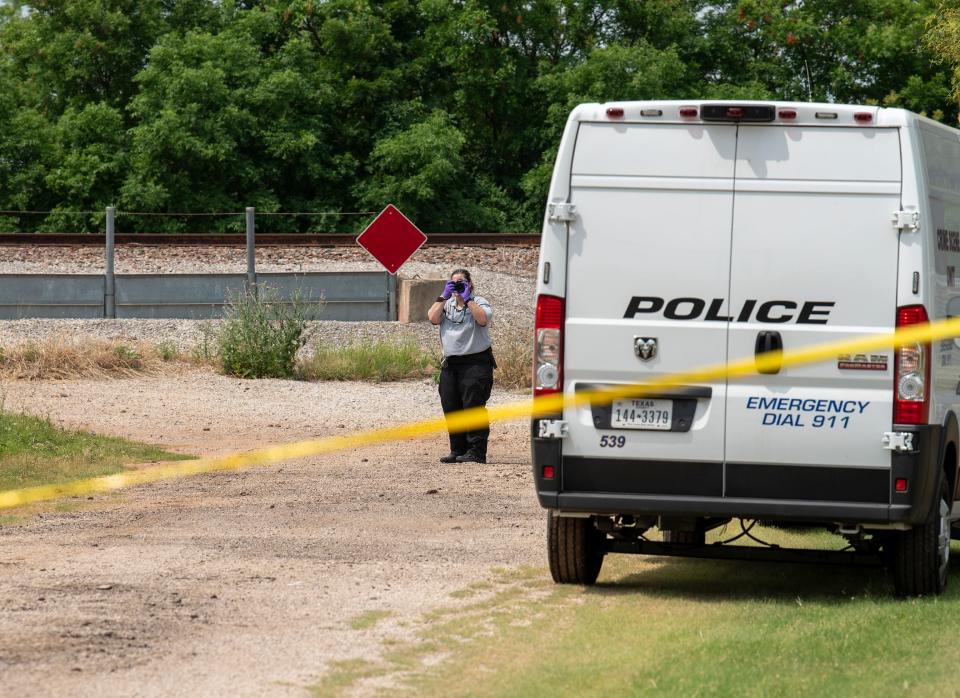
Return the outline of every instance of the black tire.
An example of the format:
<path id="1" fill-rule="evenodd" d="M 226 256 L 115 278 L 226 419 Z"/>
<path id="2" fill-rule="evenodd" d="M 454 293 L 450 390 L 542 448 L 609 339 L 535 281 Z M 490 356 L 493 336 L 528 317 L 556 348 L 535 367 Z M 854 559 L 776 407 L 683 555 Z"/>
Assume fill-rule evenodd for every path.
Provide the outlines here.
<path id="1" fill-rule="evenodd" d="M 591 585 L 595 583 L 602 565 L 604 554 L 602 533 L 596 530 L 591 519 L 559 517 L 548 511 L 547 520 L 547 534 L 549 565 L 552 577 L 556 583 L 568 584 Z"/>
<path id="2" fill-rule="evenodd" d="M 661 531 L 661 542 L 688 545 L 695 545 L 700 546 L 705 545 L 705 532 L 701 530 L 691 531 L 683 531 L 666 529 Z"/>
<path id="3" fill-rule="evenodd" d="M 950 525 L 949 516 L 949 504 L 950 494 L 947 480 L 943 478 L 939 495 L 928 521 L 907 531 L 895 532 L 892 537 L 892 564 L 896 594 L 902 596 L 918 596 L 942 593 L 946 586 L 949 568 Z"/>

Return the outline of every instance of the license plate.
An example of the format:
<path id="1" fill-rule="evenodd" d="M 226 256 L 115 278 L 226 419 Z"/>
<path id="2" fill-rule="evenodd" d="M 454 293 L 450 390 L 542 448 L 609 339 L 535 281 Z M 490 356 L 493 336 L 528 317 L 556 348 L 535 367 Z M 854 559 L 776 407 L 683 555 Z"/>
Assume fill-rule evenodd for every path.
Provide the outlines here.
<path id="1" fill-rule="evenodd" d="M 617 400 L 612 403 L 611 428 L 617 428 L 651 430 L 670 430 L 672 425 L 672 417 L 673 401 L 669 399 L 631 399 L 627 400 Z"/>

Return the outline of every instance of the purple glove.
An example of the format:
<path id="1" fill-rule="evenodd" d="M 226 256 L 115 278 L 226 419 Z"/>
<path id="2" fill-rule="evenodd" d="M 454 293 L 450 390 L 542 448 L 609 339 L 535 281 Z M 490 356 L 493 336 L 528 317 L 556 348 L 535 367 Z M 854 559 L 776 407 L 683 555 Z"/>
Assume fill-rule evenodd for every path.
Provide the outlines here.
<path id="1" fill-rule="evenodd" d="M 472 288 L 470 283 L 464 280 L 463 282 L 464 286 L 464 290 L 459 294 L 463 300 L 464 303 L 466 303 L 471 299 L 472 295 Z"/>
<path id="2" fill-rule="evenodd" d="M 449 299 L 454 292 L 454 283 L 452 280 L 448 280 L 441 295 L 444 300 Z"/>

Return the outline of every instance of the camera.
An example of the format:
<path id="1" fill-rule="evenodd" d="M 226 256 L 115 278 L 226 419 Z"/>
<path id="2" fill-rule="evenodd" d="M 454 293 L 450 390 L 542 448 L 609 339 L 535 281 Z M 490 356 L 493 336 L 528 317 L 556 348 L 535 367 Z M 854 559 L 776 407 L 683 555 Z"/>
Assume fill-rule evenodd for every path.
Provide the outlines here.
<path id="1" fill-rule="evenodd" d="M 465 285 L 464 281 L 460 280 L 453 282 L 453 288 L 456 293 L 463 293 L 465 289 Z"/>

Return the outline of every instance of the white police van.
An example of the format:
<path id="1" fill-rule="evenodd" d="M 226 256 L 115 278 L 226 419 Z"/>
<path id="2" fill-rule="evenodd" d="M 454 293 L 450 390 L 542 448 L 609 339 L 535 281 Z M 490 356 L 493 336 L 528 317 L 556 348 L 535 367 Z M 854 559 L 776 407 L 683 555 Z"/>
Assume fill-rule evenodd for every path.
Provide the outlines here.
<path id="1" fill-rule="evenodd" d="M 538 270 L 534 380 L 536 396 L 635 383 L 759 354 L 890 332 L 895 328 L 960 314 L 960 132 L 904 110 L 813 103 L 654 101 L 580 105 L 571 113 L 552 175 Z M 823 526 L 850 540 L 851 548 L 840 561 L 888 562 L 899 594 L 940 593 L 946 584 L 952 522 L 959 517 L 957 470 L 960 352 L 955 340 L 836 357 L 816 364 L 783 366 L 747 376 L 678 386 L 638 399 L 568 408 L 533 420 L 532 447 L 535 483 L 540 504 L 548 510 L 548 548 L 552 574 L 557 583 L 594 583 L 606 552 L 835 561 L 841 554 L 705 544 L 704 532 L 735 519 Z M 664 533 L 658 543 L 643 534 L 656 526 Z"/>

